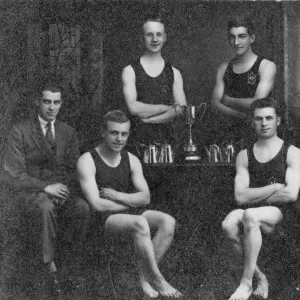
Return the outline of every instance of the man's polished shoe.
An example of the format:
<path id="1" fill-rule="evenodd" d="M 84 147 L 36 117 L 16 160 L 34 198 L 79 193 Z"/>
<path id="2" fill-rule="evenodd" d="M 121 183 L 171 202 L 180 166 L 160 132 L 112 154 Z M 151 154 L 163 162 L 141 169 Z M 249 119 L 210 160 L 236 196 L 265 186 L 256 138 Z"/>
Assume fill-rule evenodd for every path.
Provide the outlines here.
<path id="1" fill-rule="evenodd" d="M 60 281 L 59 276 L 57 272 L 50 272 L 48 275 L 48 281 L 50 289 L 51 295 L 57 299 L 62 299 L 63 294 L 62 285 Z"/>

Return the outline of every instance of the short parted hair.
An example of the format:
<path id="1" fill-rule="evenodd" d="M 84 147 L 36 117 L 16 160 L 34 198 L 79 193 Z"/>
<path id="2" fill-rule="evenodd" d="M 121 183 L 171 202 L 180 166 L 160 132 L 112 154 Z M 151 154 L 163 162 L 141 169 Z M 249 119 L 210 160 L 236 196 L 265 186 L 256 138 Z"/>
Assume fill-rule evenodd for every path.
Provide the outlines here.
<path id="1" fill-rule="evenodd" d="M 123 123 L 130 122 L 130 121 L 127 116 L 123 111 L 119 110 L 112 110 L 114 111 L 110 111 L 104 115 L 103 119 L 102 128 L 104 130 L 108 129 L 107 128 L 108 121 L 110 121 L 118 123 Z"/>
<path id="2" fill-rule="evenodd" d="M 252 102 L 250 109 L 251 115 L 253 118 L 255 109 L 260 108 L 274 108 L 275 112 L 277 116 L 281 116 L 281 108 L 278 101 L 276 99 L 269 97 L 265 98 L 258 99 Z"/>
<path id="3" fill-rule="evenodd" d="M 251 35 L 255 34 L 255 28 L 252 22 L 252 19 L 248 16 L 237 16 L 229 21 L 227 27 L 227 31 L 229 34 L 230 29 L 234 27 L 243 27 L 247 28 L 247 31 L 249 35 Z"/>
<path id="4" fill-rule="evenodd" d="M 146 15 L 143 21 L 142 26 L 143 27 L 145 23 L 150 22 L 156 22 L 160 23 L 164 25 L 165 24 L 163 19 L 161 15 L 156 13 L 154 13 Z"/>
<path id="5" fill-rule="evenodd" d="M 40 89 L 40 91 L 41 95 L 44 91 L 49 91 L 53 93 L 60 92 L 61 94 L 63 93 L 63 89 L 62 88 L 59 84 L 51 82 L 49 83 L 43 84 Z"/>

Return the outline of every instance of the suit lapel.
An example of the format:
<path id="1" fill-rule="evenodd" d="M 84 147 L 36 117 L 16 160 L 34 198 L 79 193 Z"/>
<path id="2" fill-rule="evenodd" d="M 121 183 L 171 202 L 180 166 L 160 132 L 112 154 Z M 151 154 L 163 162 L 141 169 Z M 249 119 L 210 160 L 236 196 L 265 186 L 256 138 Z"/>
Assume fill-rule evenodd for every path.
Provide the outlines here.
<path id="1" fill-rule="evenodd" d="M 56 120 L 55 125 L 54 123 L 55 129 L 55 137 L 56 151 L 56 155 L 58 156 L 63 152 L 64 146 L 66 142 L 65 138 L 64 137 L 64 131 L 62 129 L 61 124 L 59 120 Z"/>

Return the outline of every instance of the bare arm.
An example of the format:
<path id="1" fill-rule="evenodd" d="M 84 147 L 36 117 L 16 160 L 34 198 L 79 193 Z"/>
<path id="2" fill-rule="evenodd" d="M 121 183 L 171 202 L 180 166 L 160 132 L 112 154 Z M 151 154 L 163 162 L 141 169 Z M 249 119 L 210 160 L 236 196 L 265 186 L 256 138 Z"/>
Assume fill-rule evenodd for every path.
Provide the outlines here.
<path id="1" fill-rule="evenodd" d="M 132 207 L 137 207 L 149 204 L 150 202 L 150 195 L 147 183 L 144 177 L 142 167 L 140 162 L 137 157 L 129 153 L 129 156 L 131 168 L 131 178 L 136 192 L 132 193 L 125 193 L 119 192 L 109 188 L 103 188 L 100 192 L 100 196 L 125 205 Z"/>
<path id="2" fill-rule="evenodd" d="M 222 103 L 227 106 L 233 109 L 242 110 L 249 110 L 251 104 L 254 100 L 267 97 L 271 91 L 273 87 L 276 75 L 277 69 L 275 63 L 268 60 L 264 60 L 261 64 L 259 71 L 260 81 L 257 87 L 256 92 L 253 98 L 236 98 L 230 97 L 226 94 L 222 99 Z"/>
<path id="3" fill-rule="evenodd" d="M 258 203 L 264 201 L 276 192 L 281 189 L 284 185 L 280 184 L 273 184 L 262 187 L 256 188 L 249 188 L 250 180 L 248 168 L 248 163 L 247 150 L 245 149 L 240 152 L 237 157 L 236 162 L 236 166 L 235 189 L 235 196 L 236 202 L 240 205 L 251 204 Z"/>
<path id="4" fill-rule="evenodd" d="M 293 202 L 297 200 L 300 186 L 300 151 L 297 147 L 291 146 L 288 151 L 287 162 L 287 167 L 285 179 L 286 183 L 285 187 L 284 187 L 273 194 L 267 199 L 268 204 L 277 203 L 284 203 Z"/>
<path id="5" fill-rule="evenodd" d="M 136 84 L 135 74 L 133 68 L 129 65 L 123 69 L 122 78 L 123 88 L 123 92 L 125 100 L 127 107 L 132 115 L 138 116 L 139 118 L 143 119 L 162 114 L 166 112 L 170 109 L 170 106 L 162 105 L 158 105 L 148 104 L 137 101 L 137 97 Z"/>
<path id="6" fill-rule="evenodd" d="M 110 200 L 100 198 L 99 194 L 99 190 L 95 179 L 96 171 L 95 165 L 90 153 L 84 153 L 79 159 L 77 163 L 77 172 L 78 178 L 84 197 L 95 210 L 105 212 L 113 212 L 120 211 L 124 210 L 128 208 L 128 206 L 120 204 Z"/>
<path id="7" fill-rule="evenodd" d="M 224 63 L 218 68 L 216 78 L 216 83 L 213 92 L 212 99 L 212 103 L 211 101 L 212 106 L 215 110 L 223 115 L 231 116 L 239 118 L 246 118 L 246 114 L 236 109 L 231 108 L 227 106 L 223 103 L 221 101 L 224 95 L 225 84 L 224 83 L 224 76 L 228 63 Z"/>

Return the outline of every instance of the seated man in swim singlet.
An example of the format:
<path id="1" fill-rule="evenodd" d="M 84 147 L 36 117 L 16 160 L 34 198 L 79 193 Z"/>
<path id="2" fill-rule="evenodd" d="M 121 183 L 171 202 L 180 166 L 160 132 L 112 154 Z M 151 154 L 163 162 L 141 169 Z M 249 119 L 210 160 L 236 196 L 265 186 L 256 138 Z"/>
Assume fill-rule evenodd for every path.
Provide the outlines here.
<path id="1" fill-rule="evenodd" d="M 240 208 L 229 213 L 223 222 L 222 226 L 234 249 L 239 252 L 244 251 L 244 272 L 239 286 L 229 299 L 234 300 L 247 300 L 253 294 L 264 299 L 268 298 L 268 282 L 266 277 L 257 266 L 257 260 L 262 244 L 262 232 L 269 234 L 273 232 L 276 226 L 285 218 L 288 211 L 294 209 L 294 204 L 297 199 L 300 185 L 300 149 L 287 144 L 277 136 L 277 128 L 281 120 L 278 114 L 278 103 L 273 98 L 262 98 L 254 101 L 251 105 L 252 122 L 258 140 L 251 146 L 239 152 L 236 162 L 235 193 L 235 199 Z M 253 276 L 256 277 L 258 285 L 254 293 L 252 285 Z M 244 234 L 243 239 L 244 250 L 242 248 L 240 226 L 242 225 Z"/>
<path id="2" fill-rule="evenodd" d="M 256 99 L 267 97 L 273 88 L 275 77 L 277 72 L 275 63 L 269 60 L 255 54 L 252 50 L 252 45 L 255 40 L 254 27 L 250 19 L 245 17 L 239 17 L 230 21 L 227 28 L 229 42 L 236 55 L 231 61 L 222 63 L 217 70 L 216 81 L 212 97 L 212 105 L 214 109 L 219 115 L 219 122 L 220 136 L 237 141 L 243 138 L 247 138 L 250 132 L 246 117 L 249 112 L 251 103 Z"/>
<path id="3" fill-rule="evenodd" d="M 124 96 L 127 107 L 131 115 L 132 130 L 131 139 L 133 142 L 137 142 L 148 145 L 155 142 L 159 144 L 167 142 L 173 143 L 175 139 L 174 131 L 171 123 L 177 115 L 182 114 L 181 106 L 186 105 L 186 101 L 181 73 L 162 57 L 161 51 L 166 40 L 166 35 L 163 21 L 159 15 L 146 17 L 143 26 L 143 37 L 145 48 L 145 52 L 141 57 L 124 68 L 122 75 L 123 91 Z"/>
<path id="4" fill-rule="evenodd" d="M 125 236 L 132 237 L 136 256 L 140 283 L 146 298 L 156 298 L 160 295 L 172 298 L 178 298 L 183 295 L 167 282 L 158 268 L 158 264 L 162 259 L 170 246 L 173 238 L 175 223 L 174 218 L 167 214 L 157 211 L 147 209 L 146 205 L 150 203 L 150 195 L 147 183 L 143 175 L 141 164 L 137 157 L 123 149 L 126 144 L 129 134 L 130 122 L 122 111 L 117 110 L 109 112 L 104 116 L 103 131 L 103 142 L 89 152 L 84 153 L 80 158 L 77 165 L 78 176 L 83 194 L 94 210 L 101 212 L 106 219 L 105 226 L 105 236 L 110 239 L 115 238 L 119 239 Z M 151 239 L 151 230 L 155 231 L 155 236 Z"/>

